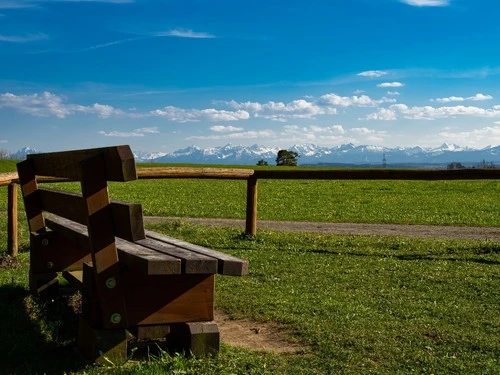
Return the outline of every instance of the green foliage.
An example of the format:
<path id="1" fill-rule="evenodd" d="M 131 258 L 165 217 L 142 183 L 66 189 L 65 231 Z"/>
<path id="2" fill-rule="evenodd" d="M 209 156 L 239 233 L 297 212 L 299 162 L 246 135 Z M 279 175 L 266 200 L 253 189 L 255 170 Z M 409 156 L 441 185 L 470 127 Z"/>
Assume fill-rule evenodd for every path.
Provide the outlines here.
<path id="1" fill-rule="evenodd" d="M 268 162 L 263 159 L 262 159 L 258 161 L 256 165 L 259 166 L 268 166 Z"/>
<path id="2" fill-rule="evenodd" d="M 279 150 L 276 159 L 276 165 L 279 166 L 297 166 L 297 159 L 300 155 L 298 153 L 294 151 L 284 150 Z"/>

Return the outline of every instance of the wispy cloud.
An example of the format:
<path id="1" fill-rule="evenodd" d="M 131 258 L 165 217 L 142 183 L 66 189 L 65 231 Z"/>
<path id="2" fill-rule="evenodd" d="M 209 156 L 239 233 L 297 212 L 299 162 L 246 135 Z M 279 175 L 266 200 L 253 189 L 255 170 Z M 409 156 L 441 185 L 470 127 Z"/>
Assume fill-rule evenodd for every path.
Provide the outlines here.
<path id="1" fill-rule="evenodd" d="M 122 39 L 104 43 L 99 44 L 91 46 L 78 50 L 79 52 L 83 52 L 98 49 L 110 47 L 126 43 L 134 42 L 140 40 L 155 38 L 166 37 L 177 37 L 186 38 L 205 39 L 216 38 L 215 35 L 204 32 L 195 32 L 191 30 L 172 30 L 165 32 L 156 32 L 145 35 Z"/>
<path id="2" fill-rule="evenodd" d="M 432 99 L 429 100 L 431 101 L 435 101 L 441 103 L 457 102 L 470 101 L 481 101 L 490 100 L 494 98 L 490 95 L 486 95 L 481 93 L 477 93 L 476 95 L 469 97 L 452 96 L 448 97 Z"/>
<path id="3" fill-rule="evenodd" d="M 130 38 L 104 43 L 95 45 L 87 47 L 84 48 L 79 50 L 81 52 L 93 50 L 103 48 L 110 47 L 112 46 L 144 39 L 148 38 L 150 37 L 132 37 L 134 38 Z"/>
<path id="4" fill-rule="evenodd" d="M 102 3 L 119 4 L 123 4 L 134 3 L 136 0 L 0 0 L 0 9 L 17 9 L 38 7 L 39 5 L 44 3 L 69 2 L 89 2 Z"/>
<path id="5" fill-rule="evenodd" d="M 381 77 L 388 74 L 388 72 L 387 71 L 375 70 L 371 70 L 369 71 L 364 71 L 357 74 L 359 76 L 372 78 L 376 78 Z"/>
<path id="6" fill-rule="evenodd" d="M 173 29 L 165 32 L 159 32 L 154 35 L 159 37 L 163 36 L 172 37 L 188 38 L 203 39 L 209 39 L 216 38 L 216 36 L 212 34 L 205 32 L 196 32 L 192 30 L 177 29 Z"/>
<path id="7" fill-rule="evenodd" d="M 386 88 L 392 88 L 403 87 L 404 85 L 403 83 L 399 82 L 385 82 L 383 83 L 377 84 L 377 87 Z"/>
<path id="8" fill-rule="evenodd" d="M 442 6 L 446 6 L 450 5 L 451 0 L 401 0 L 399 1 L 408 5 L 419 7 L 434 7 L 438 6 L 438 7 Z"/>
<path id="9" fill-rule="evenodd" d="M 143 137 L 148 134 L 156 134 L 160 133 L 159 129 L 156 127 L 149 127 L 145 128 L 139 128 L 129 132 L 117 131 L 106 132 L 104 131 L 99 131 L 98 134 L 108 137 L 121 137 L 125 138 L 130 137 Z"/>
<path id="10" fill-rule="evenodd" d="M 41 33 L 36 33 L 36 34 L 14 35 L 6 35 L 0 34 L 0 42 L 21 43 L 25 43 L 37 41 L 44 40 L 48 39 L 48 35 Z"/>

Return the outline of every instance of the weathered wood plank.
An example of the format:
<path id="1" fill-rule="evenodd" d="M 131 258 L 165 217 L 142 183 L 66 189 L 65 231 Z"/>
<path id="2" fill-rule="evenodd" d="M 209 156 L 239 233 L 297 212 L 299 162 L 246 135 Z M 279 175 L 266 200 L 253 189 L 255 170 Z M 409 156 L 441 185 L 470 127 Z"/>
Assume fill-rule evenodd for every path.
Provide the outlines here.
<path id="1" fill-rule="evenodd" d="M 36 232 L 44 230 L 45 226 L 44 219 L 40 205 L 40 200 L 37 182 L 32 161 L 26 159 L 25 161 L 18 163 L 17 166 L 23 199 L 30 232 Z"/>
<path id="2" fill-rule="evenodd" d="M 40 200 L 41 206 L 43 210 L 79 223 L 87 225 L 87 214 L 84 200 L 80 194 L 46 188 L 39 188 Z M 145 238 L 142 213 L 142 208 L 140 204 L 111 200 L 110 205 L 115 235 L 129 241 L 135 241 Z"/>
<path id="3" fill-rule="evenodd" d="M 152 168 L 138 168 L 137 172 L 139 179 L 151 179 L 174 178 L 190 178 L 213 179 L 225 179 L 246 180 L 255 172 L 251 169 L 221 168 L 200 168 L 178 167 L 154 167 Z"/>
<path id="4" fill-rule="evenodd" d="M 102 153 L 105 160 L 105 179 L 108 181 L 128 181 L 137 179 L 134 156 L 129 146 L 124 145 L 120 146 L 68 151 L 28 155 L 27 159 L 33 161 L 36 175 L 45 176 L 67 178 L 78 181 L 81 180 L 81 174 L 80 161 Z"/>
<path id="5" fill-rule="evenodd" d="M 7 244 L 7 253 L 11 256 L 16 257 L 18 253 L 18 238 L 17 234 L 18 230 L 18 219 L 17 196 L 18 191 L 17 184 L 13 183 L 8 185 L 8 206 L 7 213 L 8 217 Z"/>
<path id="6" fill-rule="evenodd" d="M 247 180 L 247 190 L 246 213 L 246 220 L 245 233 L 246 233 L 252 236 L 256 236 L 257 226 L 257 205 L 258 189 L 257 178 L 252 177 Z"/>
<path id="7" fill-rule="evenodd" d="M 39 194 L 41 209 L 59 216 L 65 217 L 73 221 L 83 224 L 87 224 L 87 216 L 85 203 L 81 195 L 79 194 L 53 189 L 39 187 Z"/>
<path id="8" fill-rule="evenodd" d="M 198 274 L 191 274 L 156 276 L 149 276 L 139 275 L 132 270 L 122 272 L 125 290 L 125 296 L 130 326 L 139 325 L 146 325 L 165 324 L 181 322 L 208 321 L 213 320 L 214 298 L 214 275 Z"/>
<path id="9" fill-rule="evenodd" d="M 182 273 L 191 274 L 212 274 L 217 273 L 217 259 L 187 250 L 183 248 L 149 238 L 142 240 L 136 241 L 136 243 L 159 252 L 181 259 L 182 265 Z"/>
<path id="10" fill-rule="evenodd" d="M 108 161 L 102 152 L 95 154 L 76 163 L 79 167 L 82 195 L 88 217 L 87 224 L 90 248 L 94 273 L 95 285 L 100 302 L 100 318 L 99 327 L 106 329 L 126 328 L 128 324 L 123 285 L 120 275 L 120 264 L 116 245 L 107 184 L 106 170 L 105 166 Z"/>
<path id="11" fill-rule="evenodd" d="M 115 235 L 121 238 L 132 242 L 138 240 L 145 239 L 145 234 L 143 220 L 142 206 L 137 203 L 133 203 L 115 200 L 111 200 L 111 208 L 113 219 Z"/>
<path id="12" fill-rule="evenodd" d="M 6 173 L 0 173 L 0 186 L 7 186 L 12 183 L 18 182 L 18 176 L 17 172 L 10 172 Z"/>
<path id="13" fill-rule="evenodd" d="M 236 276 L 242 276 L 248 274 L 248 261 L 244 260 L 200 246 L 196 245 L 170 237 L 151 231 L 146 231 L 146 237 L 167 243 L 173 245 L 201 254 L 217 259 L 218 263 L 218 267 L 217 272 L 220 274 Z"/>
<path id="14" fill-rule="evenodd" d="M 408 169 L 382 169 L 353 169 L 331 170 L 305 170 L 301 169 L 291 170 L 254 170 L 253 177 L 259 179 L 308 179 L 313 180 L 317 179 L 324 180 L 465 180 L 488 179 L 500 179 L 500 169 L 474 169 L 452 170 Z"/>
<path id="15" fill-rule="evenodd" d="M 167 255 L 159 253 L 151 249 L 117 238 L 116 239 L 119 259 L 121 263 L 127 266 L 145 274 L 156 275 L 181 274 L 181 260 Z M 61 217 L 52 216 L 46 219 L 47 227 L 65 236 L 73 239 L 90 252 L 90 247 L 87 228 L 85 226 Z"/>

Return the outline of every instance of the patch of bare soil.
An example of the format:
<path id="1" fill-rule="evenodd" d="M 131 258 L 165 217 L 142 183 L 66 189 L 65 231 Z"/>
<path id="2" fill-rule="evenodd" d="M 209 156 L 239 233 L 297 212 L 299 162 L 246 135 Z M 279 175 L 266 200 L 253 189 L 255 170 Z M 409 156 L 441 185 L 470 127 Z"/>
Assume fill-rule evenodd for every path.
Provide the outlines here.
<path id="1" fill-rule="evenodd" d="M 216 309 L 214 321 L 218 324 L 222 342 L 234 346 L 254 350 L 258 350 L 279 353 L 295 353 L 304 350 L 305 347 L 295 343 L 290 342 L 286 337 L 286 332 L 280 324 L 272 322 L 258 322 L 247 319 L 242 319 L 234 320 L 224 313 Z"/>
<path id="2" fill-rule="evenodd" d="M 16 257 L 12 257 L 7 255 L 6 256 L 0 257 L 0 269 L 5 268 L 16 268 L 20 266 L 21 265 L 19 261 Z"/>

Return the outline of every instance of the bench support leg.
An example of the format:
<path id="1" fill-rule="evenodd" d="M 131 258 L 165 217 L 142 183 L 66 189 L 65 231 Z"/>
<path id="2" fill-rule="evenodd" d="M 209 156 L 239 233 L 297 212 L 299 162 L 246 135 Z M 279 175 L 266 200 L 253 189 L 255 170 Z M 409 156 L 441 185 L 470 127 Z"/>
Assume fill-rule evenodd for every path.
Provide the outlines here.
<path id="1" fill-rule="evenodd" d="M 32 294 L 37 295 L 44 299 L 48 299 L 53 298 L 57 296 L 59 291 L 59 285 L 58 280 L 57 273 L 45 273 L 41 274 L 33 273 L 30 269 L 29 278 L 29 284 L 30 290 Z"/>
<path id="2" fill-rule="evenodd" d="M 79 322 L 78 333 L 78 347 L 80 351 L 87 360 L 98 365 L 115 365 L 124 363 L 127 359 L 127 334 L 125 329 L 117 329 L 111 330 L 97 329 L 89 326 L 82 317 Z"/>
<path id="3" fill-rule="evenodd" d="M 201 357 L 216 354 L 218 353 L 220 344 L 220 336 L 217 324 L 213 322 L 197 322 L 193 323 L 181 323 L 172 325 L 170 334 L 167 339 L 170 350 L 177 352 L 191 352 L 194 356 Z"/>

